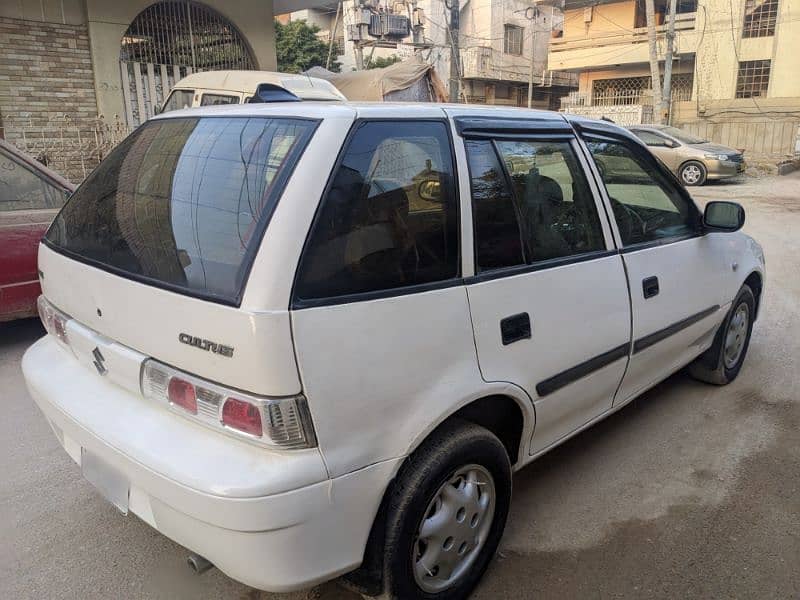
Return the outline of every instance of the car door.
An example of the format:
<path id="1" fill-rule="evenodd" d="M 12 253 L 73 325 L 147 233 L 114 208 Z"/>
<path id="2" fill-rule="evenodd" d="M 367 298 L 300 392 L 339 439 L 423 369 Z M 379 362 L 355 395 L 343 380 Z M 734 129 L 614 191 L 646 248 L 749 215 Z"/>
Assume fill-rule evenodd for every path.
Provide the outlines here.
<path id="1" fill-rule="evenodd" d="M 719 236 L 704 235 L 701 214 L 688 194 L 671 174 L 632 137 L 606 129 L 599 125 L 581 125 L 582 137 L 591 156 L 605 167 L 598 170 L 618 238 L 630 286 L 633 317 L 633 351 L 626 374 L 614 403 L 623 403 L 686 364 L 709 345 L 731 299 L 725 297 L 724 275 L 733 267 L 726 262 L 725 240 Z"/>
<path id="2" fill-rule="evenodd" d="M 515 120 L 512 133 L 504 134 L 497 123 L 485 124 L 492 131 L 484 132 L 473 123 L 463 134 L 471 184 L 475 274 L 466 281 L 481 374 L 488 381 L 508 381 L 525 389 L 535 405 L 536 424 L 529 452 L 539 453 L 610 409 L 627 362 L 630 339 L 629 297 L 623 266 L 593 184 L 585 175 L 585 163 L 568 123 L 546 134 L 524 133 L 524 125 Z"/>
<path id="3" fill-rule="evenodd" d="M 358 120 L 353 127 L 321 201 L 298 268 L 292 300 L 292 333 L 303 387 L 313 411 L 316 432 L 331 476 L 338 476 L 366 465 L 404 454 L 422 430 L 433 427 L 454 405 L 481 387 L 466 293 L 461 275 L 460 212 L 449 126 L 439 109 L 432 108 L 423 114 L 438 115 L 437 119 L 384 118 Z"/>
<path id="4" fill-rule="evenodd" d="M 632 128 L 631 131 L 647 146 L 649 150 L 674 172 L 676 171 L 680 163 L 680 157 L 676 149 L 672 147 L 673 142 L 659 133 L 649 130 Z"/>
<path id="5" fill-rule="evenodd" d="M 39 241 L 65 199 L 65 191 L 51 183 L 47 177 L 4 148 L 0 148 L 0 320 L 35 314 L 35 301 L 40 292 L 37 270 L 37 254 Z"/>

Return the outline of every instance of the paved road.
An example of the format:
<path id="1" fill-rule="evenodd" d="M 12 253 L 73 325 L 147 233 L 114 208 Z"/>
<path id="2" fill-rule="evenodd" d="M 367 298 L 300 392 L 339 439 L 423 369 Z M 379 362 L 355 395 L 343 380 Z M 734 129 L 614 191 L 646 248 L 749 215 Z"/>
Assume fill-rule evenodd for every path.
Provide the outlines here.
<path id="1" fill-rule="evenodd" d="M 512 513 L 500 553 L 475 596 L 480 599 L 610 597 L 643 598 L 800 598 L 800 254 L 800 173 L 787 177 L 705 187 L 695 194 L 698 199 L 739 199 L 748 210 L 745 229 L 763 242 L 769 270 L 767 290 L 746 363 L 737 382 L 724 388 L 701 385 L 679 373 L 610 418 L 528 467 L 516 476 Z M 24 390 L 18 364 L 24 349 L 42 333 L 36 321 L 0 325 L 0 456 L 0 598 L 214 598 L 355 600 L 355 596 L 331 583 L 306 593 L 276 596 L 246 588 L 214 570 L 198 578 L 185 567 L 185 550 L 162 537 L 134 517 L 124 518 L 95 494 L 63 452 Z"/>

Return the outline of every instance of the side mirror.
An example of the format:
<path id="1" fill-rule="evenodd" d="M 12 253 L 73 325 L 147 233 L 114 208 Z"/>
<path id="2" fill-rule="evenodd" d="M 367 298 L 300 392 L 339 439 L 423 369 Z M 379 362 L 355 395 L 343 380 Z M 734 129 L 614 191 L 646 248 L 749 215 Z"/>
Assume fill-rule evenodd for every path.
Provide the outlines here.
<path id="1" fill-rule="evenodd" d="M 712 201 L 706 205 L 704 213 L 703 222 L 706 228 L 713 231 L 733 232 L 741 229 L 745 222 L 745 212 L 742 206 L 737 203 L 724 201 Z"/>

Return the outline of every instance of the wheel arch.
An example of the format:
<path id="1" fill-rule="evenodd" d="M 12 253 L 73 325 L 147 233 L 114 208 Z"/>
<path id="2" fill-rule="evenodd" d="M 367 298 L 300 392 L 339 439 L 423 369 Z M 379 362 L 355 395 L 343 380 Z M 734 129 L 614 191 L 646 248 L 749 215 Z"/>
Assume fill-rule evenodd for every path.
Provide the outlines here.
<path id="1" fill-rule="evenodd" d="M 535 422 L 535 410 L 530 398 L 521 390 L 510 384 L 505 384 L 503 390 L 489 391 L 456 407 L 419 435 L 409 447 L 408 457 L 429 437 L 444 426 L 454 420 L 463 420 L 486 428 L 498 437 L 508 452 L 512 469 L 526 454 L 524 444 L 530 439 Z M 383 590 L 383 554 L 381 550 L 384 544 L 387 509 L 387 500 L 391 495 L 397 475 L 406 463 L 407 459 L 399 463 L 394 475 L 385 488 L 364 549 L 364 560 L 358 569 L 342 577 L 346 586 L 366 596 L 379 595 Z"/>
<path id="2" fill-rule="evenodd" d="M 751 289 L 755 298 L 755 313 L 754 320 L 757 319 L 760 311 L 760 305 L 763 288 L 763 275 L 758 271 L 754 269 L 747 277 L 743 284 L 747 284 Z"/>

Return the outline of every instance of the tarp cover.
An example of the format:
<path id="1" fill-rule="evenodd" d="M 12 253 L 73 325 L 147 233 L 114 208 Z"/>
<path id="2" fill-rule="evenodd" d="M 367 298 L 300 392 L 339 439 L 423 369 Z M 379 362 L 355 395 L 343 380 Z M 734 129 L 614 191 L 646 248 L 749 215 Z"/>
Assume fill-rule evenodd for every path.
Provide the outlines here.
<path id="1" fill-rule="evenodd" d="M 402 100 L 415 101 L 444 101 L 444 91 L 432 65 L 409 59 L 387 67 L 342 73 L 333 73 L 320 67 L 315 67 L 307 71 L 308 75 L 328 80 L 350 100 L 367 101 Z"/>

